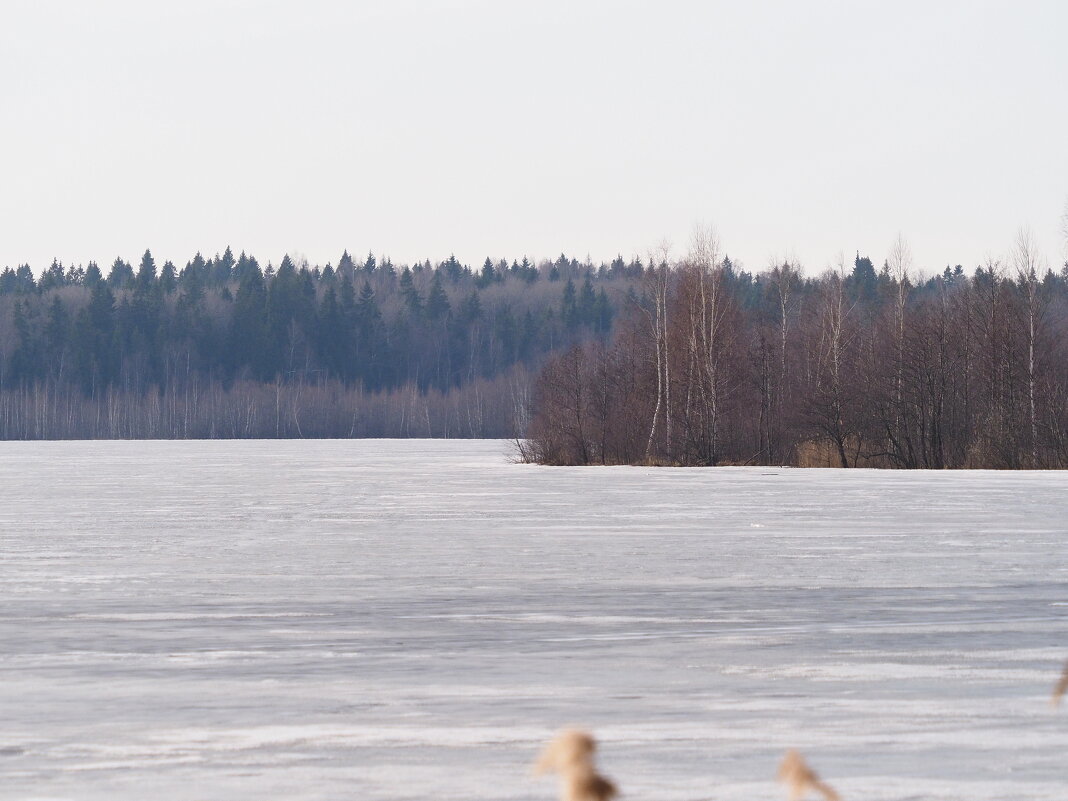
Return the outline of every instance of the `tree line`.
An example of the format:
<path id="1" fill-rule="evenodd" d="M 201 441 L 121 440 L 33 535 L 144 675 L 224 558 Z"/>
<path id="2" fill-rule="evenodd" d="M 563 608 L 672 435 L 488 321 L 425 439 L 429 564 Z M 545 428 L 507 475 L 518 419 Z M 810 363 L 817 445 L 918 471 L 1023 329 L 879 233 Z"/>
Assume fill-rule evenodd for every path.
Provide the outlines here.
<path id="1" fill-rule="evenodd" d="M 618 315 L 638 289 L 646 267 L 637 259 L 597 265 L 562 256 L 553 261 L 491 260 L 474 269 L 451 257 L 436 264 L 396 265 L 371 253 L 359 260 L 344 252 L 336 265 L 315 266 L 286 255 L 277 266 L 228 250 L 209 259 L 197 254 L 180 269 L 168 261 L 159 268 L 147 249 L 136 266 L 118 258 L 105 275 L 96 263 L 68 267 L 56 261 L 37 277 L 28 265 L 0 270 L 0 438 L 318 436 L 513 436 L 522 431 L 529 413 L 529 377 L 550 352 L 569 345 L 609 336 Z"/>
<path id="2" fill-rule="evenodd" d="M 535 381 L 533 418 L 523 452 L 527 460 L 553 464 L 648 463 L 686 465 L 734 464 L 860 466 L 915 468 L 1068 468 L 1068 264 L 1056 272 L 1046 266 L 1029 234 L 1022 232 L 1005 260 L 991 259 L 969 272 L 959 265 L 927 278 L 916 274 L 907 243 L 900 236 L 880 268 L 858 252 L 850 265 L 843 259 L 819 277 L 807 277 L 788 260 L 756 275 L 735 268 L 708 230 L 698 230 L 687 256 L 673 261 L 662 252 L 644 273 L 636 301 L 627 308 L 609 340 L 577 343 L 551 358 Z"/>

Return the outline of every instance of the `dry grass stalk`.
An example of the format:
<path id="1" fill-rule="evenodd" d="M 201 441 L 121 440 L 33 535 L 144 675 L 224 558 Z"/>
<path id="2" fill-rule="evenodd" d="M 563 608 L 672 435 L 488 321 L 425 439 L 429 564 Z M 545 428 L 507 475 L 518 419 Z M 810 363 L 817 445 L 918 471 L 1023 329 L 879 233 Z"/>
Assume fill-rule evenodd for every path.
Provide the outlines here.
<path id="1" fill-rule="evenodd" d="M 820 780 L 819 776 L 811 769 L 797 750 L 790 749 L 779 767 L 778 776 L 779 781 L 786 785 L 792 801 L 798 801 L 810 791 L 818 792 L 828 801 L 840 801 L 840 796 L 829 786 Z"/>
<path id="2" fill-rule="evenodd" d="M 1068 663 L 1066 663 L 1059 680 L 1054 688 L 1051 699 L 1051 703 L 1055 706 L 1059 705 L 1066 691 L 1068 691 Z"/>
<path id="3" fill-rule="evenodd" d="M 594 763 L 596 743 L 591 734 L 576 730 L 564 730 L 547 745 L 534 767 L 537 774 L 555 772 L 561 777 L 561 801 L 609 801 L 620 793 L 612 781 L 597 773 Z"/>

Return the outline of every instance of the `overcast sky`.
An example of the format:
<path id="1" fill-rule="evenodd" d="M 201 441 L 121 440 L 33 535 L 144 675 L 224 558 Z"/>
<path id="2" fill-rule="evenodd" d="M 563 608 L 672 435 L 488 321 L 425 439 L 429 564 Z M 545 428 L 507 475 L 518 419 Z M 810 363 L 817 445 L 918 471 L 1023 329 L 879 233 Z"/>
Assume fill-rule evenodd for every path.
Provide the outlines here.
<path id="1" fill-rule="evenodd" d="M 1021 225 L 1029 226 L 1052 265 L 1065 260 L 1060 225 L 1068 190 L 1068 2 L 1045 2 L 605 2 L 403 1 L 194 2 L 2 0 L 0 12 L 0 266 L 29 262 L 37 273 L 50 262 L 137 260 L 146 247 L 181 266 L 198 249 L 209 255 L 230 245 L 276 263 L 287 251 L 334 264 L 342 250 L 391 256 L 394 261 L 542 257 L 564 253 L 597 261 L 644 252 L 666 239 L 681 253 L 697 220 L 714 224 L 727 254 L 758 270 L 777 257 L 793 256 L 812 273 L 859 249 L 881 263 L 898 231 L 910 242 L 917 266 L 931 270 L 1006 253 Z"/>

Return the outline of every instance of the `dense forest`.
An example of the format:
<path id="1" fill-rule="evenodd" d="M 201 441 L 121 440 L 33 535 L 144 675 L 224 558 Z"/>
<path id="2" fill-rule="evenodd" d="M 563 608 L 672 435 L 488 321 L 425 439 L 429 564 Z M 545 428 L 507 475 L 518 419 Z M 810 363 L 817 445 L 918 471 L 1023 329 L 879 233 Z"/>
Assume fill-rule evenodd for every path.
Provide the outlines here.
<path id="1" fill-rule="evenodd" d="M 1055 272 L 1046 267 L 1029 235 L 1022 233 L 1005 261 L 991 260 L 971 272 L 958 265 L 926 279 L 915 274 L 908 245 L 900 237 L 881 267 L 860 254 L 817 277 L 806 276 L 793 264 L 783 263 L 755 276 L 739 270 L 719 254 L 714 236 L 699 231 L 687 256 L 681 260 L 657 259 L 646 268 L 637 301 L 619 320 L 611 340 L 580 343 L 553 357 L 536 379 L 533 417 L 523 455 L 529 460 L 553 464 L 645 463 L 686 465 L 759 464 L 941 468 L 954 467 L 1033 468 L 1068 467 L 1068 264 Z"/>
<path id="2" fill-rule="evenodd" d="M 1068 467 L 1068 267 L 1048 270 L 1028 236 L 1022 234 L 1008 257 L 967 271 L 960 264 L 928 278 L 916 272 L 906 243 L 900 239 L 880 266 L 862 254 L 814 277 L 788 261 L 751 274 L 720 254 L 715 238 L 705 230 L 682 259 L 661 255 L 597 265 L 561 256 L 554 261 L 488 260 L 476 270 L 455 260 L 399 266 L 371 255 L 318 267 L 286 255 L 276 267 L 244 254 L 196 255 L 180 269 L 145 252 L 137 266 L 117 258 L 105 275 L 95 263 L 76 267 L 54 263 L 37 277 L 28 265 L 0 270 L 0 438 L 522 437 L 524 458 L 542 463 L 769 464 L 902 467 Z"/>
<path id="3" fill-rule="evenodd" d="M 534 265 L 529 260 L 487 261 L 476 270 L 455 260 L 398 267 L 371 254 L 358 261 L 345 252 L 336 265 L 314 266 L 286 257 L 276 266 L 229 250 L 210 259 L 196 256 L 180 269 L 168 261 L 159 268 L 148 250 L 136 266 L 117 258 L 106 274 L 95 264 L 65 267 L 57 261 L 37 277 L 27 264 L 0 272 L 0 439 L 421 436 L 512 437 L 523 432 L 529 418 L 531 377 L 549 353 L 571 344 L 609 337 L 619 312 L 640 289 L 645 267 L 638 261 L 595 265 L 564 257 Z"/>

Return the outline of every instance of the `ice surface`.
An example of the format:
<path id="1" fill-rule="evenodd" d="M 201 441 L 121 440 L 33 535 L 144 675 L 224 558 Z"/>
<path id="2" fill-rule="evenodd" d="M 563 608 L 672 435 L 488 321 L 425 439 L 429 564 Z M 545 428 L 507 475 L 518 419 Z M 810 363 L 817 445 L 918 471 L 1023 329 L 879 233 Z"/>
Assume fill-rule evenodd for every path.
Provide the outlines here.
<path id="1" fill-rule="evenodd" d="M 601 764 L 632 800 L 782 799 L 772 777 L 784 749 L 797 746 L 846 799 L 1068 799 L 1068 708 L 1052 710 L 1047 697 L 1068 653 L 1068 473 L 808 471 L 786 469 L 544 468 L 510 463 L 508 443 L 448 441 L 216 442 L 0 443 L 0 797 L 7 799 L 551 799 L 555 784 L 528 774 L 539 745 L 564 723 L 589 725 L 602 741 Z"/>

